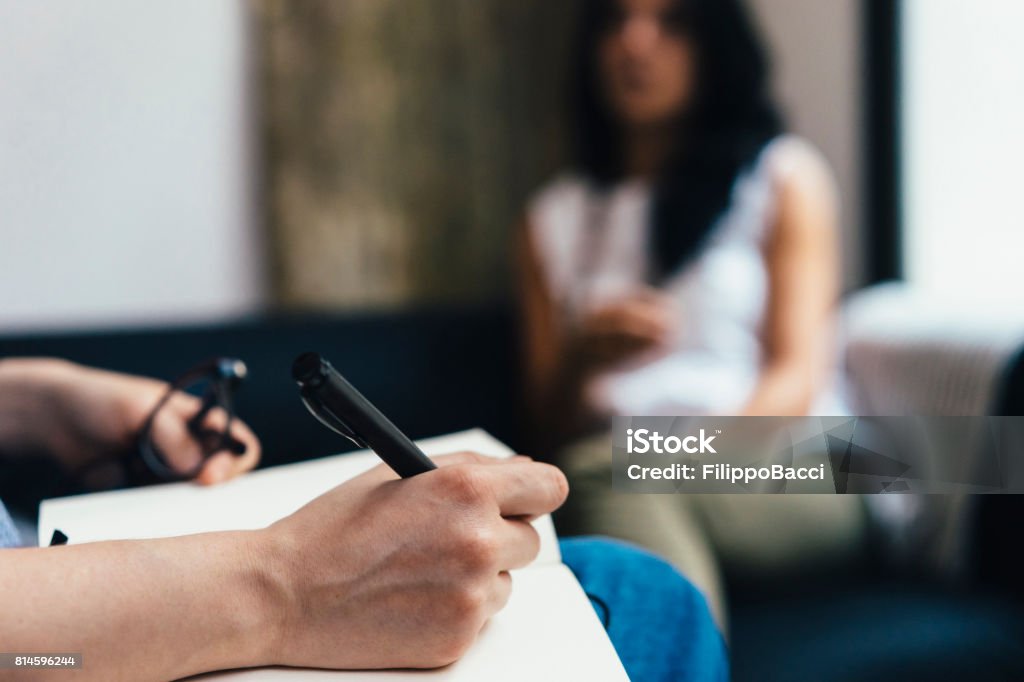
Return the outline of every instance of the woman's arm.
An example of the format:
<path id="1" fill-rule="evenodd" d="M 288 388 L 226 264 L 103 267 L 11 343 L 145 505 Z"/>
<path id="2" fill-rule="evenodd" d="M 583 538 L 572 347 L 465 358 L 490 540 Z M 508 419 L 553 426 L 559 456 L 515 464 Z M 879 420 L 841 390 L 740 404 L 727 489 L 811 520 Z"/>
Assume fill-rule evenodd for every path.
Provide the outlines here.
<path id="1" fill-rule="evenodd" d="M 569 321 L 551 294 L 542 270 L 529 225 L 525 223 L 519 231 L 516 252 L 526 380 L 526 400 L 533 433 L 540 435 L 535 452 L 549 454 L 563 444 L 607 424 L 607 415 L 600 414 L 586 404 L 583 394 L 586 383 L 595 374 L 623 364 L 657 356 L 669 348 L 677 333 L 678 320 L 670 299 L 656 290 L 639 285 L 633 290 L 586 311 L 577 322 Z"/>
<path id="2" fill-rule="evenodd" d="M 769 299 L 763 335 L 764 361 L 759 381 L 743 412 L 752 415 L 806 415 L 823 384 L 836 341 L 834 313 L 839 289 L 840 266 L 837 240 L 838 230 L 838 204 L 834 182 L 825 163 L 815 155 L 806 152 L 792 159 L 784 174 L 777 177 L 777 219 L 765 248 L 769 277 Z"/>
<path id="3" fill-rule="evenodd" d="M 549 454 L 566 439 L 577 423 L 585 420 L 581 410 L 582 401 L 581 390 L 586 373 L 582 355 L 568 351 L 569 342 L 565 322 L 561 320 L 552 297 L 545 282 L 533 240 L 530 226 L 525 220 L 516 233 L 515 262 L 525 378 L 524 384 L 526 411 L 531 433 L 535 435 L 534 451 L 542 455 Z"/>

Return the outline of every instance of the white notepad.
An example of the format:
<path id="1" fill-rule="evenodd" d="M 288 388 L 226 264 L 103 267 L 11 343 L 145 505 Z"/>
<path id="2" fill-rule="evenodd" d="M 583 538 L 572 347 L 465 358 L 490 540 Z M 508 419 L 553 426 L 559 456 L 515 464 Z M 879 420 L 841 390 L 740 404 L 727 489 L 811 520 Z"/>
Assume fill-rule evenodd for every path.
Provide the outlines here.
<path id="1" fill-rule="evenodd" d="M 604 630 L 579 583 L 562 561 L 550 516 L 545 516 L 534 522 L 541 536 L 541 553 L 532 565 L 513 573 L 513 591 L 508 605 L 487 624 L 476 643 L 461 660 L 447 668 L 429 671 L 373 671 L 347 672 L 282 668 L 266 668 L 213 673 L 193 679 L 241 682 L 357 682 L 394 682 L 426 678 L 445 682 L 579 680 L 615 682 L 629 680 Z M 317 496 L 380 462 L 372 452 L 359 452 L 257 471 L 219 486 L 205 487 L 182 483 L 48 500 L 41 504 L 39 522 L 40 546 L 48 543 L 54 529 L 60 528 L 74 544 L 99 540 L 157 538 L 209 531 L 262 528 L 289 514 Z M 482 430 L 473 430 L 418 442 L 427 455 L 469 450 L 496 457 L 510 456 L 511 450 Z"/>

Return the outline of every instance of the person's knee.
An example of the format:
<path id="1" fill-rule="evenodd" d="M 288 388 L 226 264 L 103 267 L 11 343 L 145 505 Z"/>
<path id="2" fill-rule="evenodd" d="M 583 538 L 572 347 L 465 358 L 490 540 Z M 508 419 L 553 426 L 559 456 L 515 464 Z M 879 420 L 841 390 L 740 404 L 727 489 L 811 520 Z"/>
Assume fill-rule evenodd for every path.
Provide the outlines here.
<path id="1" fill-rule="evenodd" d="M 562 547 L 564 561 L 584 584 L 604 593 L 630 599 L 630 603 L 651 604 L 669 601 L 677 608 L 681 605 L 686 605 L 699 613 L 707 610 L 706 601 L 698 589 L 669 563 L 652 552 L 623 541 L 598 537 L 582 537 L 563 540 Z"/>
<path id="2" fill-rule="evenodd" d="M 623 662 L 633 679 L 727 679 L 728 668 L 723 641 L 702 594 L 670 564 L 650 552 L 620 541 L 598 538 L 576 538 L 562 541 L 563 559 L 580 581 L 606 626 Z"/>

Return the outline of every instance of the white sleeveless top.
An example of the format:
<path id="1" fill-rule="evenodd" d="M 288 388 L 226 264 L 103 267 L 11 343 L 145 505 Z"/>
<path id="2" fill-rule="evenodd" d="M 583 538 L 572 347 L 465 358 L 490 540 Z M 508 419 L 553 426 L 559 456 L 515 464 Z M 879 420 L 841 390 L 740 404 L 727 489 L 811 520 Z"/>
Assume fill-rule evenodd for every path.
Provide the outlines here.
<path id="1" fill-rule="evenodd" d="M 678 306 L 680 333 L 669 354 L 606 372 L 585 388 L 586 399 L 592 408 L 615 415 L 735 415 L 751 396 L 759 376 L 763 349 L 761 334 L 768 298 L 768 275 L 764 252 L 765 241 L 775 222 L 778 181 L 792 171 L 794 163 L 819 152 L 798 137 L 781 136 L 767 145 L 751 168 L 735 180 L 730 205 L 718 219 L 695 258 L 659 287 Z M 529 204 L 528 216 L 534 242 L 551 295 L 572 325 L 587 310 L 620 297 L 648 282 L 651 188 L 645 181 L 627 181 L 599 195 L 581 177 L 563 176 L 540 191 Z"/>

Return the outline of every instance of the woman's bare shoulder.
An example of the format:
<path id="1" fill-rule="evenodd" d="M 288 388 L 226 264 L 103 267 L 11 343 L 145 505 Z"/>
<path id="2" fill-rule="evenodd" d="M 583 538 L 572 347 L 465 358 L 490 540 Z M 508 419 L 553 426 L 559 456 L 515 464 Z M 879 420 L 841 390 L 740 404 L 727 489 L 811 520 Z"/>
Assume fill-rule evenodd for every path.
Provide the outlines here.
<path id="1" fill-rule="evenodd" d="M 765 148 L 763 155 L 763 162 L 773 181 L 777 186 L 781 194 L 802 194 L 808 192 L 818 194 L 825 192 L 834 197 L 836 190 L 836 182 L 831 165 L 821 150 L 808 140 L 796 135 L 789 134 L 778 137 Z"/>
<path id="2" fill-rule="evenodd" d="M 526 220 L 531 223 L 545 222 L 551 215 L 573 210 L 577 207 L 582 205 L 587 192 L 587 183 L 579 174 L 568 172 L 562 172 L 554 177 L 534 192 L 528 199 L 525 214 Z"/>
<path id="3" fill-rule="evenodd" d="M 798 136 L 787 135 L 776 139 L 764 151 L 764 163 L 774 186 L 775 200 L 775 236 L 787 242 L 805 239 L 818 240 L 822 235 L 834 233 L 838 229 L 840 200 L 837 183 L 830 165 L 823 153 L 810 142 Z"/>

